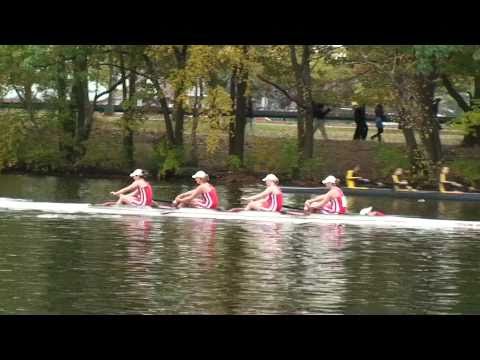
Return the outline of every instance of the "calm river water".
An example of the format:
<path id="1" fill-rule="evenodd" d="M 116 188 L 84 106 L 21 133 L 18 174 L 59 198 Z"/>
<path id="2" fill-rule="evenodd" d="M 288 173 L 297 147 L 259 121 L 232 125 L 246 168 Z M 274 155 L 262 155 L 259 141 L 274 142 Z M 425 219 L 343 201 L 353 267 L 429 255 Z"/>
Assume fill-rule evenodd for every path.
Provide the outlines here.
<path id="1" fill-rule="evenodd" d="M 213 220 L 58 214 L 0 211 L 0 314 L 326 314 L 463 314 L 480 313 L 480 241 L 478 233 L 451 231 L 434 231 L 350 226 L 267 224 Z M 129 180 L 88 179 L 2 175 L 0 179 L 0 196 L 57 202 L 96 202 L 110 199 L 109 192 L 128 184 Z M 480 207 L 474 203 L 403 200 L 349 197 L 350 210 L 357 211 L 370 205 L 387 213 L 451 219 L 480 220 Z M 240 197 L 258 191 L 261 187 L 233 188 L 217 185 L 223 208 L 238 206 Z M 193 183 L 178 184 L 154 182 L 155 198 L 170 199 L 177 193 L 188 189 Z M 286 205 L 299 206 L 307 196 L 287 194 Z"/>

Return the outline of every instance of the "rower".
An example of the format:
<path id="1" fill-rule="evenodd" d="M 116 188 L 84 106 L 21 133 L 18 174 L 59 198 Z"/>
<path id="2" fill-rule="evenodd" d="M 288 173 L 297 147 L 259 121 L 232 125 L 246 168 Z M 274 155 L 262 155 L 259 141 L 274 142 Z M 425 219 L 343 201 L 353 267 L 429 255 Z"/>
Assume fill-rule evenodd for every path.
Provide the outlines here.
<path id="1" fill-rule="evenodd" d="M 453 181 L 449 181 L 447 180 L 447 176 L 450 172 L 450 171 L 449 167 L 443 167 L 441 170 L 439 177 L 439 191 L 443 193 L 451 193 L 460 194 L 464 193 L 460 191 L 450 190 L 453 187 L 459 188 L 463 187 L 463 185 Z"/>
<path id="2" fill-rule="evenodd" d="M 368 188 L 364 187 L 357 187 L 357 182 L 363 182 L 367 183 L 370 181 L 357 175 L 360 169 L 360 165 L 356 165 L 354 168 L 347 171 L 345 181 L 346 179 L 346 182 L 347 188 L 366 189 Z"/>
<path id="3" fill-rule="evenodd" d="M 137 169 L 131 173 L 130 177 L 134 179 L 133 183 L 128 186 L 117 191 L 112 191 L 111 194 L 119 197 L 118 201 L 114 202 L 109 202 L 102 204 L 106 206 L 115 205 L 129 205 L 138 207 L 151 206 L 153 202 L 153 191 L 152 187 L 145 179 L 147 172 L 141 169 Z"/>
<path id="4" fill-rule="evenodd" d="M 402 179 L 400 178 L 403 174 L 403 169 L 401 168 L 397 168 L 392 176 L 394 190 L 397 191 L 417 191 L 413 187 L 408 184 L 408 180 Z"/>
<path id="5" fill-rule="evenodd" d="M 304 206 L 304 210 L 305 214 L 316 213 L 336 215 L 341 214 L 345 214 L 347 210 L 347 201 L 342 190 L 336 185 L 338 180 L 334 176 L 330 175 L 321 182 L 327 187 L 329 191 L 327 193 L 306 201 Z"/>
<path id="6" fill-rule="evenodd" d="M 256 195 L 249 197 L 242 197 L 241 199 L 245 201 L 249 201 L 248 205 L 243 210 L 254 210 L 276 212 L 281 212 L 283 205 L 283 195 L 278 185 L 280 180 L 273 174 L 268 174 L 265 178 L 261 179 L 266 183 L 266 190 Z"/>
<path id="7" fill-rule="evenodd" d="M 216 209 L 219 203 L 217 193 L 215 187 L 209 183 L 209 178 L 208 174 L 201 170 L 195 173 L 192 177 L 198 185 L 195 189 L 181 194 L 177 196 L 173 202 L 174 205 L 178 207 L 191 207 L 195 208 Z"/>

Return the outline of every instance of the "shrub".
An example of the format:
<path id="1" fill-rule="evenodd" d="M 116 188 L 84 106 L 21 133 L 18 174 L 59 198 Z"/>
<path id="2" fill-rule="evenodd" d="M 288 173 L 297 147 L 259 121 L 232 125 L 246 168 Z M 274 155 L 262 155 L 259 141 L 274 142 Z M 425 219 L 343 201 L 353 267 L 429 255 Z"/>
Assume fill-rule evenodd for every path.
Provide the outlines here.
<path id="1" fill-rule="evenodd" d="M 297 148 L 296 140 L 286 140 L 283 144 L 280 153 L 280 158 L 278 164 L 278 172 L 286 175 L 291 178 L 297 176 L 300 168 L 299 163 L 299 156 Z"/>
<path id="2" fill-rule="evenodd" d="M 454 122 L 453 127 L 462 131 L 465 136 L 464 145 L 468 146 L 472 146 L 480 143 L 480 108 L 476 107 L 473 111 L 467 112 L 458 117 Z"/>
<path id="3" fill-rule="evenodd" d="M 51 118 L 48 113 L 37 114 L 33 122 L 26 112 L 14 110 L 0 111 L 0 126 L 3 130 L 0 134 L 0 170 L 4 168 L 11 168 L 24 169 L 39 172 L 47 172 L 59 169 L 65 165 L 63 159 L 62 155 L 59 150 L 57 128 L 55 123 Z"/>
<path id="4" fill-rule="evenodd" d="M 393 173 L 396 168 L 409 168 L 410 165 L 406 151 L 399 148 L 390 147 L 384 144 L 378 144 L 376 150 L 374 154 L 375 160 L 379 165 L 381 176 L 385 177 L 389 177 Z"/>
<path id="5" fill-rule="evenodd" d="M 460 174 L 468 181 L 476 185 L 480 183 L 480 162 L 476 159 L 462 159 L 460 160 L 455 160 L 451 162 L 450 166 L 454 172 Z"/>
<path id="6" fill-rule="evenodd" d="M 229 155 L 227 159 L 227 168 L 231 171 L 238 171 L 242 167 L 242 163 L 240 157 L 235 155 Z"/>
<path id="7" fill-rule="evenodd" d="M 168 146 L 166 140 L 162 140 L 161 142 L 157 144 L 154 148 L 153 163 L 155 167 L 158 171 L 157 175 L 161 178 L 177 174 L 179 169 L 184 163 L 184 154 L 183 147 L 178 147 L 172 148 Z"/>

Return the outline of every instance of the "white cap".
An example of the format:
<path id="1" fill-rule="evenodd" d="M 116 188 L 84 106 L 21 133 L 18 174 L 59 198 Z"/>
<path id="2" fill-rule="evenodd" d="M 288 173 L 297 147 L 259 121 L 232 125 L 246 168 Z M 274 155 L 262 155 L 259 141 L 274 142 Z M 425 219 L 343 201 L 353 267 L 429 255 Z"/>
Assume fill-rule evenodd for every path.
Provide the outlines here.
<path id="1" fill-rule="evenodd" d="M 144 176 L 145 174 L 143 170 L 141 169 L 137 169 L 133 171 L 130 175 L 130 177 L 139 176 Z"/>
<path id="2" fill-rule="evenodd" d="M 264 181 L 264 182 L 268 180 L 273 181 L 278 183 L 279 181 L 279 179 L 273 174 L 269 174 L 264 178 L 261 180 Z"/>
<path id="3" fill-rule="evenodd" d="M 373 207 L 371 205 L 370 207 L 362 209 L 360 212 L 360 215 L 367 215 L 372 211 Z"/>
<path id="4" fill-rule="evenodd" d="M 208 174 L 201 170 L 199 171 L 198 171 L 191 177 L 195 179 L 198 178 L 207 178 L 208 176 Z"/>
<path id="5" fill-rule="evenodd" d="M 326 177 L 322 182 L 324 184 L 330 183 L 334 184 L 338 181 L 337 180 L 334 176 L 330 175 Z"/>

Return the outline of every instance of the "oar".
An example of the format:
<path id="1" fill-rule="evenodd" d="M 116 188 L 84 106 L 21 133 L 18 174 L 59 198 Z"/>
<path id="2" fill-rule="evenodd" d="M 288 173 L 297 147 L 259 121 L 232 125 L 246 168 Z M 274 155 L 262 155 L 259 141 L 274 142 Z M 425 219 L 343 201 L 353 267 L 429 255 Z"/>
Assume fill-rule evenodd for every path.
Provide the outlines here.
<path id="1" fill-rule="evenodd" d="M 303 211 L 303 209 L 296 207 L 289 206 L 285 205 L 284 205 L 281 207 L 294 210 Z"/>
<path id="2" fill-rule="evenodd" d="M 155 199 L 154 199 L 152 203 L 153 206 L 157 208 L 168 209 L 175 209 L 176 207 L 172 205 L 172 202 L 167 200 Z M 168 205 L 164 206 L 166 205 L 159 205 L 159 203 L 164 203 Z"/>
<path id="3" fill-rule="evenodd" d="M 152 199 L 156 202 L 163 203 L 167 203 L 172 204 L 172 201 L 171 200 L 159 199 Z"/>

